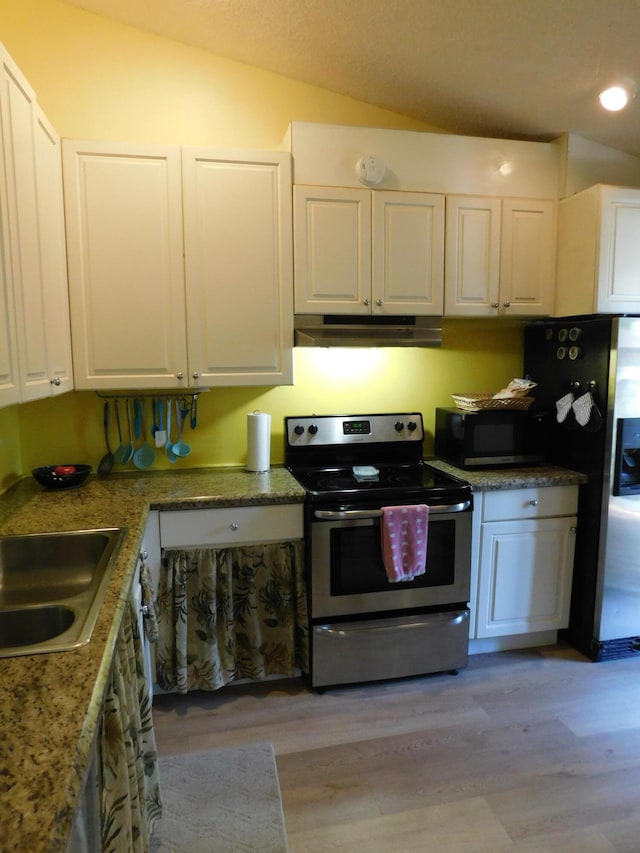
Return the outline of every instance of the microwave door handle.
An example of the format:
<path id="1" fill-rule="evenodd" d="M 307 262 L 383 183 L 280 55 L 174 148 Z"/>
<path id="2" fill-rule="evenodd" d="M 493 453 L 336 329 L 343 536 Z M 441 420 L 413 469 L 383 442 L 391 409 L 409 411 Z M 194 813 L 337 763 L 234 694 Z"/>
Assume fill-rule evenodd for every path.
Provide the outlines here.
<path id="1" fill-rule="evenodd" d="M 382 514 L 382 510 L 339 510 L 335 511 L 323 510 L 315 510 L 314 517 L 320 520 L 336 520 L 369 519 L 380 518 Z M 468 499 L 464 501 L 456 504 L 442 505 L 429 506 L 429 514 L 462 512 L 469 508 L 471 503 Z"/>

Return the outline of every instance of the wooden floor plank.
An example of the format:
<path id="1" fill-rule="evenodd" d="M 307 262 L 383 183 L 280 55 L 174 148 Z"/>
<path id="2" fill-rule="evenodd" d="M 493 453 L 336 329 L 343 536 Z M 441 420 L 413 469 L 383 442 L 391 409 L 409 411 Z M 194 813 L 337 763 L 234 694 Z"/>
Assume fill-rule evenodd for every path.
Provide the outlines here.
<path id="1" fill-rule="evenodd" d="M 157 696 L 154 700 L 154 717 L 159 753 L 168 754 L 267 740 L 274 743 L 291 853 L 334 851 L 366 853 L 404 853 L 412 850 L 454 853 L 640 853 L 640 658 L 594 664 L 569 647 L 559 646 L 473 656 L 458 676 L 440 675 L 332 689 L 321 695 L 308 689 L 301 679 L 232 686 L 216 692 Z"/>

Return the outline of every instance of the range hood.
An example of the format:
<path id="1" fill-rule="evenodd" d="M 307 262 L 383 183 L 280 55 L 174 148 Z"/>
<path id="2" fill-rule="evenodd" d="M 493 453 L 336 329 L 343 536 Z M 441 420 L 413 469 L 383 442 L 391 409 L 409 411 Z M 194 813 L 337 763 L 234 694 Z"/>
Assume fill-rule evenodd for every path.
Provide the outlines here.
<path id="1" fill-rule="evenodd" d="M 300 314 L 294 317 L 294 346 L 322 347 L 440 347 L 442 343 L 442 320 L 438 317 L 405 316 L 319 315 Z"/>

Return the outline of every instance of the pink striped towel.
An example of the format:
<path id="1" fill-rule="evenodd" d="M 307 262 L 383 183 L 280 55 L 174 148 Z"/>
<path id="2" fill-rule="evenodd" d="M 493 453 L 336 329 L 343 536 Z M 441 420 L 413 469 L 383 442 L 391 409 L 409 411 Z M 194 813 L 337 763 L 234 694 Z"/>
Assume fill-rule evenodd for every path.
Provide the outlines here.
<path id="1" fill-rule="evenodd" d="M 426 562 L 429 509 L 427 505 L 410 505 L 408 506 L 391 506 L 382 508 L 381 539 L 383 561 L 389 582 L 412 581 L 416 576 L 426 573 Z"/>

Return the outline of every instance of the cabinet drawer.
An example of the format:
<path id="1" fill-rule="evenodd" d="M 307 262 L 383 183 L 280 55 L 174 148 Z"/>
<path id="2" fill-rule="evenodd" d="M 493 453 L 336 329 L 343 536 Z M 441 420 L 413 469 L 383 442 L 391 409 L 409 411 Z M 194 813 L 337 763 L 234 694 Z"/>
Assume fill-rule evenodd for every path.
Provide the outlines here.
<path id="1" fill-rule="evenodd" d="M 160 538 L 162 547 L 191 547 L 212 545 L 229 546 L 301 539 L 303 535 L 303 511 L 302 504 L 272 505 L 232 507 L 216 509 L 160 512 Z"/>
<path id="2" fill-rule="evenodd" d="M 482 521 L 494 521 L 521 518 L 530 518 L 575 515 L 577 511 L 578 495 L 578 486 L 556 486 L 552 487 L 537 487 L 518 489 L 509 489 L 484 493 L 482 517 Z"/>

